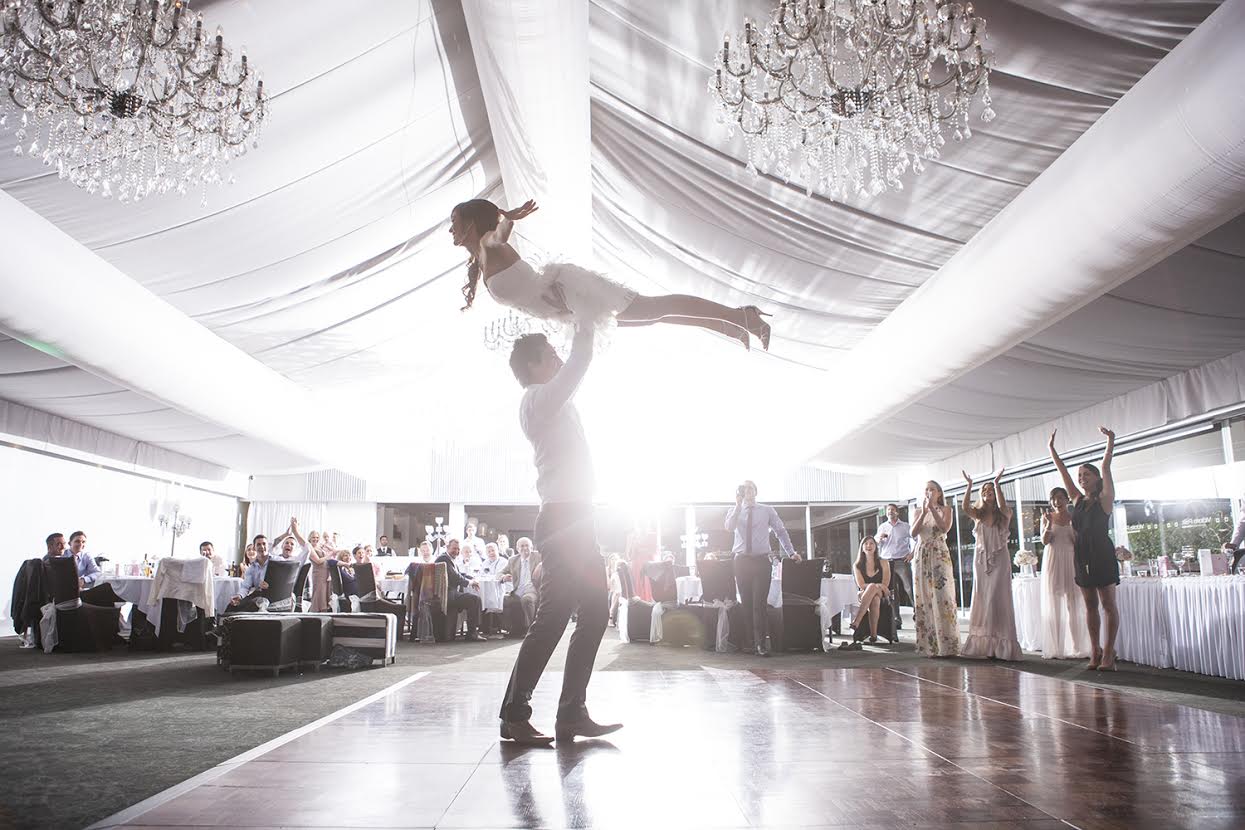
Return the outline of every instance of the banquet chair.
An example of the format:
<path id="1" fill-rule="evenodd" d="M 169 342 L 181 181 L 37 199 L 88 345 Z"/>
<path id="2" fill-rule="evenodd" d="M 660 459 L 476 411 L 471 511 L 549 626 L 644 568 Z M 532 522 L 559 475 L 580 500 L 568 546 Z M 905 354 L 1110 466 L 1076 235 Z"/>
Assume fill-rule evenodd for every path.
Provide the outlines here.
<path id="1" fill-rule="evenodd" d="M 644 573 L 650 583 L 654 602 L 667 603 L 677 602 L 676 576 L 674 562 L 662 562 L 652 562 L 644 565 Z"/>
<path id="2" fill-rule="evenodd" d="M 699 574 L 702 586 L 702 601 L 706 602 L 723 601 L 735 602 L 737 598 L 736 584 L 734 578 L 734 565 L 732 560 L 716 560 L 704 559 L 698 564 Z"/>
<path id="3" fill-rule="evenodd" d="M 269 611 L 297 610 L 294 604 L 294 587 L 301 565 L 296 561 L 273 560 L 269 559 L 264 581 L 268 584 L 268 588 L 261 590 L 260 595 L 269 601 Z"/>
<path id="4" fill-rule="evenodd" d="M 689 607 L 696 616 L 699 623 L 701 643 L 706 650 L 717 650 L 717 631 L 720 618 L 723 610 L 718 603 L 727 603 L 728 626 L 737 600 L 733 561 L 725 560 L 702 559 L 698 563 L 698 573 L 701 583 L 701 597 L 699 601 L 691 603 Z"/>
<path id="5" fill-rule="evenodd" d="M 771 639 L 774 639 L 775 617 L 779 624 L 778 632 L 781 645 L 775 644 L 775 650 L 794 651 L 820 650 L 823 646 L 823 636 L 819 603 L 823 563 L 822 559 L 811 559 L 804 561 L 785 560 L 782 564 L 782 609 L 771 609 Z M 781 612 L 775 616 L 774 611 Z"/>
<path id="6" fill-rule="evenodd" d="M 364 563 L 354 569 L 359 593 L 360 611 L 366 613 L 387 613 L 396 617 L 397 631 L 400 639 L 404 630 L 404 622 L 406 614 L 404 605 L 387 600 L 379 596 L 374 572 L 370 564 Z"/>
<path id="7" fill-rule="evenodd" d="M 651 627 L 654 603 L 636 597 L 634 581 L 629 565 L 625 562 L 619 564 L 618 569 L 621 590 L 627 610 L 626 629 L 627 641 L 649 643 L 651 635 Z"/>
<path id="8" fill-rule="evenodd" d="M 349 613 L 352 609 L 349 597 L 345 593 L 344 585 L 340 570 L 340 561 L 331 558 L 327 563 L 329 574 L 331 596 L 337 600 L 338 612 L 343 613 Z"/>
<path id="9" fill-rule="evenodd" d="M 307 605 L 305 597 L 305 593 L 310 570 L 312 565 L 309 561 L 301 565 L 297 572 L 293 588 L 294 604 L 294 611 L 301 612 L 307 610 Z"/>
<path id="10" fill-rule="evenodd" d="M 111 649 L 119 631 L 120 616 L 116 608 L 82 604 L 67 610 L 56 610 L 58 650 L 70 652 L 81 651 L 107 651 Z M 80 602 L 79 575 L 74 557 L 55 557 L 45 564 L 45 584 L 51 595 L 52 602 L 58 605 Z"/>

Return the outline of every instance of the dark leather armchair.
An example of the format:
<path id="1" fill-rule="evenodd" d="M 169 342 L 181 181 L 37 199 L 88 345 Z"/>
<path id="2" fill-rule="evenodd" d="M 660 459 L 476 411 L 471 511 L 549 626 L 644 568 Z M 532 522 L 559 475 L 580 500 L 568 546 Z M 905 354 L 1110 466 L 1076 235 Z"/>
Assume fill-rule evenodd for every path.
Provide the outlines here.
<path id="1" fill-rule="evenodd" d="M 355 567 L 354 571 L 358 586 L 358 594 L 360 598 L 360 611 L 367 613 L 387 613 L 396 617 L 398 636 L 402 636 L 406 614 L 404 605 L 384 599 L 379 595 L 374 573 L 370 563 L 363 563 Z"/>
<path id="2" fill-rule="evenodd" d="M 291 600 L 294 596 L 294 588 L 301 565 L 297 561 L 277 560 L 269 560 L 264 579 L 269 586 L 260 592 L 260 596 L 264 597 L 271 605 Z"/>
<path id="3" fill-rule="evenodd" d="M 299 612 L 303 611 L 303 601 L 309 574 L 311 567 L 311 562 L 301 564 L 303 565 L 298 569 L 293 588 L 294 602 L 294 611 Z"/>
<path id="4" fill-rule="evenodd" d="M 116 608 L 83 604 L 68 610 L 56 610 L 58 649 L 65 651 L 110 651 L 119 631 L 119 614 Z M 76 561 L 71 557 L 56 557 L 45 564 L 45 581 L 53 602 L 59 605 L 81 599 Z"/>
<path id="5" fill-rule="evenodd" d="M 820 558 L 803 561 L 785 560 L 782 564 L 782 600 L 778 637 L 774 637 L 773 613 L 771 617 L 771 639 L 777 643 L 781 639 L 781 645 L 776 646 L 776 650 L 798 651 L 817 650 L 823 648 L 823 635 L 819 604 L 821 577 L 824 563 Z"/>

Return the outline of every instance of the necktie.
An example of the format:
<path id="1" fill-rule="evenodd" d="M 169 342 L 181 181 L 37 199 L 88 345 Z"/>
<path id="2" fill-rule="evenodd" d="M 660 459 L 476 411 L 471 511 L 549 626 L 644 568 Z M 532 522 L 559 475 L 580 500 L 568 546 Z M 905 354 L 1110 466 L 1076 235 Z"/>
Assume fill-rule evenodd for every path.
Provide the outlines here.
<path id="1" fill-rule="evenodd" d="M 745 507 L 747 513 L 746 524 L 745 555 L 751 555 L 753 551 L 753 506 Z"/>

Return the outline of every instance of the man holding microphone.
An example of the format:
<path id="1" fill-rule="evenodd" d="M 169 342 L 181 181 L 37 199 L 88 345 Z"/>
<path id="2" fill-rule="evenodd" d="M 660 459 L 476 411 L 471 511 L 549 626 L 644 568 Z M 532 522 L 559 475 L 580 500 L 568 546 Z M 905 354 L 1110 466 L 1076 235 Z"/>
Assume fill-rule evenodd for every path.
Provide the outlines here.
<path id="1" fill-rule="evenodd" d="M 754 651 L 758 656 L 768 657 L 770 653 L 766 645 L 768 622 L 767 602 L 773 565 L 780 558 L 771 552 L 770 531 L 777 535 L 783 553 L 790 558 L 799 559 L 793 548 L 790 537 L 775 509 L 771 506 L 757 503 L 757 486 L 751 481 L 746 481 L 737 488 L 735 507 L 729 509 L 726 516 L 725 529 L 734 533 L 733 553 L 735 578 L 745 618 L 750 621 L 750 631 Z"/>

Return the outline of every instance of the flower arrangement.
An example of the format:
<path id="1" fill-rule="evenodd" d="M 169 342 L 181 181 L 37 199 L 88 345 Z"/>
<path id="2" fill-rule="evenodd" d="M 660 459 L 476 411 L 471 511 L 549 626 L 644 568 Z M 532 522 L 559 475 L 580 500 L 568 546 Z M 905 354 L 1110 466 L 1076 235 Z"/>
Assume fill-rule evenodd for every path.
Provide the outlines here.
<path id="1" fill-rule="evenodd" d="M 1128 562 L 1134 559 L 1134 555 L 1128 548 L 1121 546 L 1117 546 L 1115 549 L 1115 553 L 1116 559 L 1120 562 Z"/>
<path id="2" fill-rule="evenodd" d="M 1014 555 L 1013 563 L 1019 567 L 1032 567 L 1038 565 L 1038 557 L 1031 551 L 1025 549 L 1021 549 Z"/>

